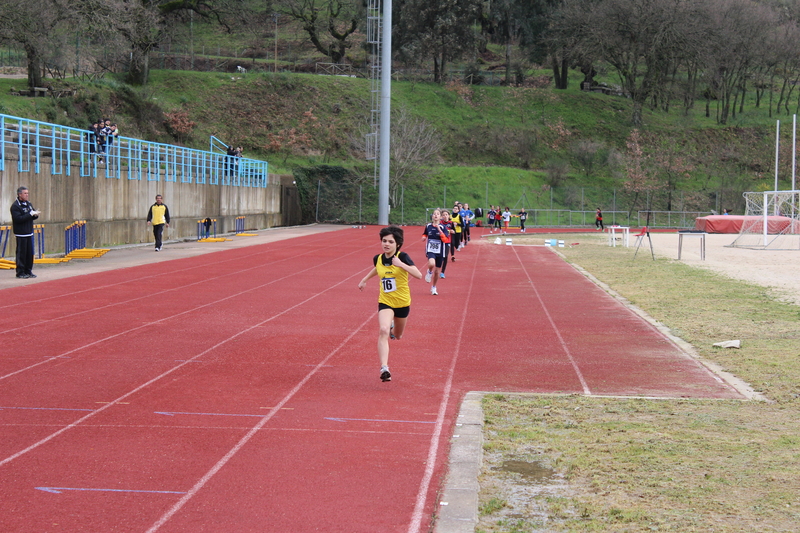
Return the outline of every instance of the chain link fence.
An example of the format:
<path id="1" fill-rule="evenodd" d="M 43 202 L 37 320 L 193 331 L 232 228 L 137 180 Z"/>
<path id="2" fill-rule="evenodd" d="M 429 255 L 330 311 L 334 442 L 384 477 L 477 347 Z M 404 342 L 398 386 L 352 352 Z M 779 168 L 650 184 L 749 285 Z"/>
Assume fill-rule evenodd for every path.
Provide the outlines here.
<path id="1" fill-rule="evenodd" d="M 694 228 L 695 218 L 720 212 L 723 206 L 737 206 L 742 197 L 740 191 L 691 192 L 687 191 L 664 191 L 633 193 L 621 190 L 584 187 L 561 187 L 536 190 L 525 188 L 493 186 L 487 182 L 484 191 L 467 190 L 462 187 L 450 185 L 443 186 L 419 185 L 411 187 L 399 187 L 391 193 L 389 223 L 404 225 L 418 225 L 428 220 L 433 208 L 452 209 L 454 202 L 466 203 L 476 215 L 479 211 L 484 224 L 490 207 L 509 208 L 515 215 L 523 206 L 529 214 L 526 226 L 553 226 L 574 227 L 594 225 L 595 209 L 599 207 L 603 211 L 605 224 L 678 228 Z M 322 178 L 298 180 L 305 222 L 353 224 L 378 224 L 378 187 L 370 183 L 344 183 Z"/>

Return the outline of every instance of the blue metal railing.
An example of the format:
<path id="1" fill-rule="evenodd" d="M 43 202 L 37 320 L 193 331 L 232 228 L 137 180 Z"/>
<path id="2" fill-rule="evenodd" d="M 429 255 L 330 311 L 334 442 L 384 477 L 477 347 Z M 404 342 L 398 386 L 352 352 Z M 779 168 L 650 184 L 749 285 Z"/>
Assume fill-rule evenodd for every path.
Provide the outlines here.
<path id="1" fill-rule="evenodd" d="M 121 179 L 124 174 L 131 180 L 140 180 L 251 187 L 266 187 L 268 182 L 268 162 L 229 155 L 215 151 L 212 138 L 212 151 L 206 151 L 124 137 L 111 138 L 104 148 L 98 145 L 92 132 L 23 118 L 0 114 L 0 170 L 5 170 L 6 157 L 16 156 L 18 171 L 40 173 L 44 158 L 50 158 L 50 170 L 53 175 L 70 175 L 76 165 L 81 176 L 103 177 Z"/>

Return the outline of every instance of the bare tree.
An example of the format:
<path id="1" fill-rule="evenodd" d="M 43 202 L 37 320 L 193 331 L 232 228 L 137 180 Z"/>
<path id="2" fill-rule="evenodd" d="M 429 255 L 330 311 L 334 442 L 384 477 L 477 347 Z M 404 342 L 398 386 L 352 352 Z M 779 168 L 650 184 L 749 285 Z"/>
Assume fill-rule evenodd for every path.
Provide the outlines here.
<path id="1" fill-rule="evenodd" d="M 50 50 L 56 47 L 57 28 L 72 18 L 72 2 L 68 0 L 0 0 L 0 43 L 19 43 L 24 49 L 26 54 L 28 66 L 28 87 L 42 87 L 42 82 L 45 58 Z"/>
<path id="2" fill-rule="evenodd" d="M 706 54 L 707 73 L 716 88 L 720 104 L 717 119 L 720 124 L 726 124 L 730 113 L 735 112 L 734 99 L 743 88 L 751 71 L 760 61 L 761 48 L 758 44 L 766 39 L 770 28 L 777 26 L 777 20 L 774 11 L 768 7 L 749 0 L 709 0 L 708 12 L 709 20 L 709 37 L 707 41 Z"/>
<path id="3" fill-rule="evenodd" d="M 342 63 L 345 59 L 347 50 L 353 45 L 349 39 L 358 27 L 359 21 L 366 17 L 365 10 L 361 3 L 350 0 L 281 0 L 278 4 L 280 12 L 301 23 L 304 31 L 308 34 L 310 40 L 318 51 L 328 57 L 335 63 Z"/>
<path id="4" fill-rule="evenodd" d="M 435 163 L 444 145 L 442 138 L 436 129 L 425 120 L 415 116 L 404 106 L 392 110 L 390 157 L 390 204 L 394 206 L 399 204 L 401 189 L 423 179 L 425 169 Z M 366 153 L 365 133 L 369 128 L 365 125 L 360 132 L 351 138 L 351 145 L 354 151 L 360 153 Z"/>
<path id="5" fill-rule="evenodd" d="M 633 104 L 632 122 L 635 126 L 641 123 L 643 106 L 661 87 L 670 71 L 674 71 L 674 66 L 692 47 L 697 46 L 697 26 L 693 20 L 703 16 L 699 1 L 675 0 L 565 0 L 559 15 L 560 19 L 559 35 L 563 36 L 565 45 L 573 57 L 591 57 L 604 60 L 616 69 L 624 91 L 631 97 Z"/>
<path id="6" fill-rule="evenodd" d="M 441 151 L 444 144 L 437 130 L 425 120 L 412 115 L 404 105 L 393 114 L 392 123 L 392 141 L 390 149 L 391 165 L 390 198 L 392 205 L 398 205 L 400 188 L 424 177 L 424 169 L 434 163 Z"/>
<path id="7" fill-rule="evenodd" d="M 434 82 L 444 83 L 447 64 L 461 57 L 467 52 L 473 50 L 476 38 L 474 23 L 478 19 L 481 7 L 479 0 L 400 0 L 398 7 L 398 20 L 395 26 L 398 37 L 396 47 L 403 56 L 419 61 L 426 59 L 434 62 Z"/>

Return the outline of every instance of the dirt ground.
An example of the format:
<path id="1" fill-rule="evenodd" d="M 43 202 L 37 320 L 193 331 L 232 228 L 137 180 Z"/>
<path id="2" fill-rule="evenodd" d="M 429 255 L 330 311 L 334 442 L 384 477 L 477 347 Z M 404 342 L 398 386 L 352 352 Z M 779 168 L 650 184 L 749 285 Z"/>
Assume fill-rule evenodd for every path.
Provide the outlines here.
<path id="1" fill-rule="evenodd" d="M 705 261 L 700 259 L 700 237 L 684 237 L 680 261 L 690 265 L 709 269 L 723 274 L 729 277 L 749 282 L 770 288 L 774 296 L 785 301 L 800 305 L 800 276 L 797 271 L 800 264 L 800 250 L 758 250 L 727 247 L 735 240 L 736 235 L 728 234 L 707 234 L 706 239 L 706 248 Z M 678 235 L 670 233 L 651 233 L 654 253 L 659 256 L 677 259 L 678 253 Z M 646 239 L 637 253 L 649 253 L 649 246 Z M 635 245 L 632 238 L 630 245 Z M 637 261 L 641 258 L 637 254 Z"/>

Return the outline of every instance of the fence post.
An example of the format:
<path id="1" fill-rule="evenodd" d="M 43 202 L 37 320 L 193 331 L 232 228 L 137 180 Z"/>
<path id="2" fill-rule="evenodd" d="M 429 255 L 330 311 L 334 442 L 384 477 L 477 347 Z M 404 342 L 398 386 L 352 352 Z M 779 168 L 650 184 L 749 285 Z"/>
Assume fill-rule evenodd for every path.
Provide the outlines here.
<path id="1" fill-rule="evenodd" d="M 319 208 L 320 196 L 321 184 L 321 180 L 318 180 L 318 188 L 317 195 L 316 208 L 315 221 L 319 223 Z"/>

